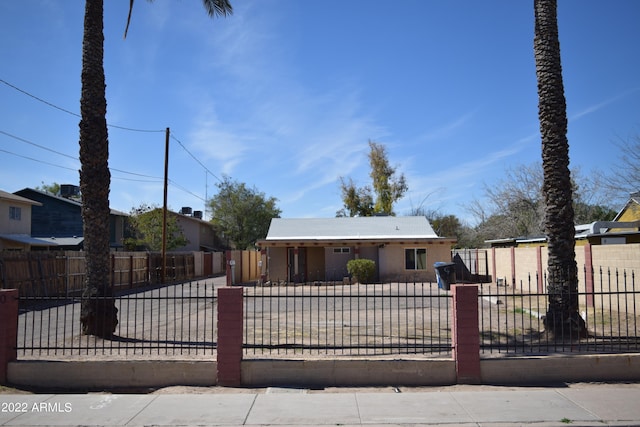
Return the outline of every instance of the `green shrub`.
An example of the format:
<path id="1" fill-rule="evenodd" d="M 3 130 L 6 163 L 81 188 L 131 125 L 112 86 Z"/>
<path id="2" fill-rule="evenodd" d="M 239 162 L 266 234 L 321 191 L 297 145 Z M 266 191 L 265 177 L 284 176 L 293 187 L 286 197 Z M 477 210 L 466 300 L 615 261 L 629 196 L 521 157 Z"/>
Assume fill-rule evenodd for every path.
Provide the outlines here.
<path id="1" fill-rule="evenodd" d="M 355 259 L 347 261 L 347 271 L 359 282 L 364 284 L 372 282 L 375 276 L 375 272 L 376 268 L 374 261 L 369 259 Z"/>

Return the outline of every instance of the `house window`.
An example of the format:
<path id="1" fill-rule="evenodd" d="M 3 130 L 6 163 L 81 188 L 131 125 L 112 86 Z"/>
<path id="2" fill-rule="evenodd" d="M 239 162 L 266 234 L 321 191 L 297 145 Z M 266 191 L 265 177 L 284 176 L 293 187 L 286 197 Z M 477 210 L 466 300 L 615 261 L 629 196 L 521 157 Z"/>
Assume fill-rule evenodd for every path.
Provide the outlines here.
<path id="1" fill-rule="evenodd" d="M 426 270 L 427 261 L 426 258 L 426 248 L 410 248 L 405 250 L 405 270 Z"/>
<path id="2" fill-rule="evenodd" d="M 21 219 L 21 208 L 19 207 L 10 206 L 9 209 L 9 217 L 11 220 L 15 220 L 20 221 Z"/>
<path id="3" fill-rule="evenodd" d="M 350 248 L 348 247 L 342 247 L 338 248 L 333 248 L 333 253 L 336 254 L 346 254 L 350 253 Z"/>

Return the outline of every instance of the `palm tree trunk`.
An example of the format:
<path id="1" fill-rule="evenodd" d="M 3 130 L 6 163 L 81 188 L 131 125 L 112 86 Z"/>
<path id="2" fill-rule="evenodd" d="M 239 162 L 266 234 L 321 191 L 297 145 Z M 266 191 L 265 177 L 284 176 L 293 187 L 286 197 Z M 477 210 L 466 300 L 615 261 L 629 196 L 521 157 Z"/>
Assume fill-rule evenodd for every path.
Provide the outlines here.
<path id="1" fill-rule="evenodd" d="M 86 0 L 82 58 L 81 91 L 80 160 L 81 164 L 80 179 L 83 206 L 82 210 L 84 233 L 84 250 L 86 254 L 86 276 L 81 315 L 82 330 L 84 334 L 106 337 L 112 337 L 117 323 L 117 313 L 110 283 L 109 213 L 109 197 L 110 175 L 108 164 L 108 136 L 106 118 L 105 78 L 103 64 L 103 0 Z"/>
<path id="2" fill-rule="evenodd" d="M 567 118 L 563 84 L 557 21 L 557 7 L 556 0 L 534 0 L 535 18 L 534 48 L 538 86 L 540 128 L 542 140 L 542 152 L 544 179 L 543 184 L 543 192 L 545 200 L 545 217 L 544 222 L 548 245 L 548 278 L 547 287 L 549 304 L 544 323 L 546 330 L 556 337 L 567 338 L 577 338 L 583 335 L 586 329 L 585 323 L 578 313 L 578 290 L 577 267 L 575 259 L 575 238 L 574 215 L 572 200 L 572 189 L 569 167 L 569 149 L 567 137 Z"/>

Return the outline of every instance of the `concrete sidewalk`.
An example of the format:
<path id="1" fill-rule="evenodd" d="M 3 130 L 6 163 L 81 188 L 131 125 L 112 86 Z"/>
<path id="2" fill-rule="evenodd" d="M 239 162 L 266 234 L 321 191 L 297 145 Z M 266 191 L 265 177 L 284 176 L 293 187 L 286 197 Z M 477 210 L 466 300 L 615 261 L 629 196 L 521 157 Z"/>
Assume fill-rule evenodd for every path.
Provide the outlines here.
<path id="1" fill-rule="evenodd" d="M 276 425 L 317 426 L 330 425 L 353 426 L 449 425 L 468 426 L 532 425 L 561 426 L 640 425 L 640 384 L 623 384 L 582 387 L 489 387 L 471 387 L 449 391 L 445 388 L 437 391 L 374 391 L 366 390 L 333 392 L 278 389 L 255 391 L 194 394 L 0 394 L 0 425 L 25 426 L 177 426 L 253 426 Z"/>

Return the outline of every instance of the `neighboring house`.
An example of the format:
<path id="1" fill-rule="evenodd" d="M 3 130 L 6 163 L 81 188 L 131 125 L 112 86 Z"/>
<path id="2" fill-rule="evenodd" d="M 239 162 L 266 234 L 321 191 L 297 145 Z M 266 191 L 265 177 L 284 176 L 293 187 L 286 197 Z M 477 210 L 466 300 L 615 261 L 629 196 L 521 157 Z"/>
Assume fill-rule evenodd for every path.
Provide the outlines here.
<path id="1" fill-rule="evenodd" d="M 171 212 L 167 212 L 175 217 L 179 226 L 182 230 L 185 237 L 190 243 L 180 248 L 174 249 L 177 251 L 197 251 L 210 252 L 224 249 L 224 245 L 219 238 L 214 225 L 211 223 L 202 219 L 202 211 L 192 211 L 192 209 L 184 206 L 179 213 Z"/>
<path id="2" fill-rule="evenodd" d="M 438 237 L 424 216 L 399 217 L 393 216 L 375 216 L 371 217 L 342 217 L 318 219 L 309 218 L 303 219 L 273 218 L 266 239 L 256 242 L 262 250 L 262 268 L 267 280 L 277 281 L 282 280 L 294 282 L 343 280 L 347 275 L 347 262 L 352 259 L 362 258 L 374 260 L 377 268 L 377 280 L 387 281 L 402 280 L 436 280 L 434 263 L 441 261 L 451 262 L 451 247 L 457 240 Z"/>
<path id="3" fill-rule="evenodd" d="M 31 222 L 31 236 L 49 243 L 50 249 L 69 250 L 82 250 L 83 236 L 82 203 L 78 200 L 71 198 L 78 191 L 70 191 L 63 193 L 69 197 L 64 197 L 29 188 L 25 188 L 13 194 L 38 202 L 32 209 Z M 110 245 L 112 249 L 122 248 L 127 214 L 111 209 L 110 216 Z M 77 190 L 77 187 L 64 185 L 65 189 L 73 188 Z"/>
<path id="4" fill-rule="evenodd" d="M 167 214 L 168 218 L 174 218 L 177 226 L 181 231 L 184 237 L 188 242 L 186 245 L 171 249 L 171 251 L 196 251 L 207 252 L 222 251 L 226 248 L 218 236 L 215 226 L 211 223 L 202 219 L 202 211 L 193 211 L 189 208 L 183 207 L 179 213 L 167 210 Z M 150 215 L 156 219 L 157 228 L 154 226 L 150 232 L 158 233 L 158 237 L 162 233 L 161 224 L 162 212 L 162 208 L 155 208 L 141 214 L 143 216 Z M 160 244 L 160 240 L 156 240 Z"/>
<path id="5" fill-rule="evenodd" d="M 35 206 L 42 206 L 39 202 L 0 190 L 0 251 L 6 250 L 11 251 L 26 251 L 30 250 L 32 246 L 47 248 L 48 244 L 46 242 L 31 238 L 31 228 L 32 208 Z"/>
<path id="6" fill-rule="evenodd" d="M 577 246 L 584 245 L 588 243 L 594 245 L 617 244 L 640 243 L 640 192 L 631 193 L 629 200 L 616 216 L 613 221 L 596 221 L 592 223 L 576 225 L 575 228 L 576 232 L 575 237 Z M 529 237 L 512 238 L 489 240 L 485 241 L 492 247 L 519 247 L 546 246 L 546 236 Z"/>

